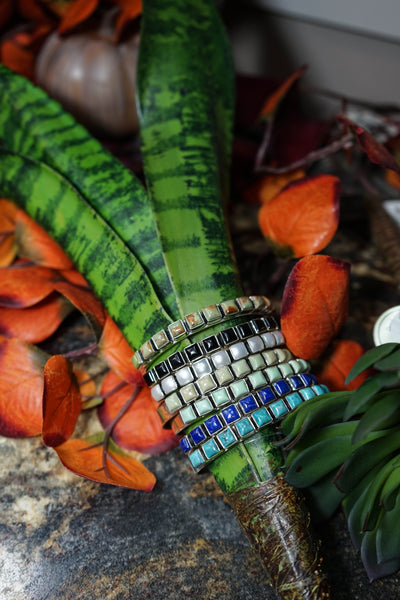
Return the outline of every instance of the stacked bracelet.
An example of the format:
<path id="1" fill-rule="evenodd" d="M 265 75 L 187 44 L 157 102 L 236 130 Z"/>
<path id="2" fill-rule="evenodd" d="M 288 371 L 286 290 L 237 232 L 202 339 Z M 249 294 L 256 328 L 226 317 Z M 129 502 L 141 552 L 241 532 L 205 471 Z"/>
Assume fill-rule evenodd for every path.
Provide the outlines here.
<path id="1" fill-rule="evenodd" d="M 248 314 L 269 314 L 271 311 L 271 304 L 268 298 L 261 296 L 245 296 L 211 305 L 200 310 L 189 314 L 169 325 L 168 329 L 162 330 L 157 333 L 149 340 L 142 345 L 134 354 L 132 359 L 133 363 L 136 368 L 147 365 L 153 361 L 162 353 L 173 345 L 194 334 L 204 330 L 232 317 L 238 317 Z"/>
<path id="2" fill-rule="evenodd" d="M 244 398 L 238 402 L 228 406 L 195 427 L 181 439 L 180 444 L 182 449 L 188 456 L 191 465 L 196 472 L 200 471 L 221 454 L 253 433 L 267 426 L 279 421 L 288 413 L 304 402 L 316 396 L 328 392 L 326 386 L 316 384 L 316 377 L 308 373 L 296 377 L 296 383 L 289 379 L 284 382 L 278 382 Z"/>

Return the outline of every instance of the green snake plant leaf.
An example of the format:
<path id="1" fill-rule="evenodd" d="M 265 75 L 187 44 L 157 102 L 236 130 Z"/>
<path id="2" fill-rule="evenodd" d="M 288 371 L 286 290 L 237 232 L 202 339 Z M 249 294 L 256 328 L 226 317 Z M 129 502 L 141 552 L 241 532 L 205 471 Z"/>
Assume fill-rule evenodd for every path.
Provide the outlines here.
<path id="1" fill-rule="evenodd" d="M 0 138 L 4 147 L 11 151 L 40 161 L 55 169 L 72 183 L 80 193 L 114 230 L 135 254 L 146 271 L 165 307 L 172 312 L 176 311 L 176 301 L 165 268 L 159 240 L 155 230 L 151 207 L 147 200 L 147 195 L 141 182 L 131 173 L 79 124 L 42 90 L 0 64 Z"/>
<path id="2" fill-rule="evenodd" d="M 72 257 L 77 268 L 87 279 L 111 316 L 120 327 L 129 343 L 136 348 L 157 331 L 167 326 L 170 322 L 146 274 L 134 255 L 115 233 L 85 201 L 71 184 L 63 176 L 44 164 L 0 149 L 0 188 L 3 194 L 11 198 L 23 208 L 61 244 L 67 254 Z"/>
<path id="3" fill-rule="evenodd" d="M 172 3 L 156 0 L 143 3 L 142 35 L 138 69 L 138 96 L 143 158 L 148 189 L 169 275 L 178 300 L 181 315 L 212 303 L 229 299 L 242 294 L 225 224 L 223 206 L 227 199 L 232 132 L 233 96 L 233 72 L 229 47 L 214 3 L 207 0 L 177 0 Z"/>

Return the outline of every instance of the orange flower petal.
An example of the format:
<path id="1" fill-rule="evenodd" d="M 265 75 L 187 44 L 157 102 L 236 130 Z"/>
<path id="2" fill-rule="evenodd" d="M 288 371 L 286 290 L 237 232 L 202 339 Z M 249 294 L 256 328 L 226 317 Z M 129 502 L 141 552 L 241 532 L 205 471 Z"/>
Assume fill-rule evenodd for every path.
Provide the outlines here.
<path id="1" fill-rule="evenodd" d="M 30 49 L 20 46 L 14 39 L 10 38 L 2 41 L 0 48 L 0 58 L 2 63 L 7 67 L 17 73 L 29 79 L 33 79 L 35 58 L 34 52 Z"/>
<path id="2" fill-rule="evenodd" d="M 357 377 L 348 384 L 345 384 L 345 380 L 348 374 L 355 363 L 364 353 L 364 349 L 359 343 L 352 340 L 339 340 L 333 343 L 332 351 L 325 361 L 321 371 L 317 374 L 319 382 L 328 386 L 330 391 L 353 390 L 357 389 L 367 377 L 368 373 L 364 372 Z"/>
<path id="3" fill-rule="evenodd" d="M 57 243 L 34 221 L 22 210 L 18 210 L 16 217 L 16 233 L 18 248 L 18 255 L 22 258 L 28 259 L 36 264 L 56 269 L 71 269 L 73 265 L 71 261 Z"/>
<path id="4" fill-rule="evenodd" d="M 54 291 L 54 284 L 52 280 L 56 276 L 55 272 L 47 268 L 39 266 L 33 266 L 21 264 L 0 269 L 0 306 L 12 308 L 24 308 L 35 304 L 41 301 L 48 296 Z"/>
<path id="5" fill-rule="evenodd" d="M 15 337 L 33 344 L 41 342 L 51 336 L 57 329 L 66 316 L 70 313 L 73 308 L 67 300 L 54 294 L 33 306 L 21 309 L 7 308 L 0 308 L 0 333 L 8 338 Z"/>
<path id="6" fill-rule="evenodd" d="M 41 434 L 42 423 L 43 369 L 47 359 L 48 355 L 33 346 L 19 340 L 13 339 L 0 341 L 0 435 L 17 438 L 22 437 L 35 436 Z"/>
<path id="7" fill-rule="evenodd" d="M 301 169 L 298 169 L 287 173 L 274 175 L 267 175 L 258 180 L 256 183 L 246 190 L 243 195 L 246 202 L 253 204 L 263 204 L 268 202 L 274 198 L 278 193 L 282 191 L 284 187 L 293 181 L 305 177 L 305 171 Z"/>
<path id="8" fill-rule="evenodd" d="M 9 266 L 13 261 L 16 255 L 17 249 L 15 238 L 15 221 L 18 210 L 15 204 L 5 199 L 0 199 L 0 267 Z"/>
<path id="9" fill-rule="evenodd" d="M 61 461 L 65 467 L 76 474 L 98 482 L 106 483 L 137 490 L 152 491 L 156 481 L 154 475 L 140 462 L 115 449 L 108 451 L 108 457 L 106 461 L 107 473 L 104 469 L 103 458 L 103 449 L 101 445 L 93 446 L 90 440 L 74 439 L 66 442 L 55 449 Z"/>
<path id="10" fill-rule="evenodd" d="M 305 359 L 317 358 L 337 334 L 345 321 L 347 314 L 350 264 L 346 262 L 332 257 L 320 255 L 311 255 L 300 260 L 291 271 L 284 290 L 281 309 L 281 328 L 286 340 L 288 348 L 296 355 Z"/>
<path id="11" fill-rule="evenodd" d="M 47 362 L 44 368 L 43 416 L 42 438 L 45 445 L 53 447 L 58 446 L 67 441 L 71 436 L 73 432 L 82 407 L 81 396 L 78 382 L 72 370 L 72 367 L 69 361 L 61 355 L 53 355 Z"/>
<path id="12" fill-rule="evenodd" d="M 115 371 L 120 378 L 132 384 L 136 384 L 143 385 L 144 383 L 142 375 L 134 366 L 132 362 L 133 351 L 127 342 L 119 329 L 108 314 L 99 344 L 99 351 L 101 355 L 106 361 L 109 366 Z"/>
<path id="13" fill-rule="evenodd" d="M 139 393 L 129 408 L 116 424 L 113 429 L 112 436 L 115 443 L 128 450 L 134 450 L 150 454 L 158 454 L 176 446 L 178 442 L 177 437 L 169 429 L 163 429 L 159 417 L 156 412 L 149 388 L 145 386 L 140 389 Z M 104 380 L 101 391 L 102 394 L 110 394 L 99 408 L 98 415 L 103 427 L 107 428 L 123 407 L 129 400 L 135 390 L 135 386 L 127 385 L 111 393 L 121 382 L 120 378 L 111 371 Z"/>
<path id="14" fill-rule="evenodd" d="M 330 175 L 318 175 L 297 180 L 285 187 L 280 193 L 267 203 L 262 206 L 259 212 L 259 224 L 262 232 L 279 255 L 299 257 L 319 252 L 330 242 L 337 229 L 339 216 L 340 181 L 335 177 Z"/>

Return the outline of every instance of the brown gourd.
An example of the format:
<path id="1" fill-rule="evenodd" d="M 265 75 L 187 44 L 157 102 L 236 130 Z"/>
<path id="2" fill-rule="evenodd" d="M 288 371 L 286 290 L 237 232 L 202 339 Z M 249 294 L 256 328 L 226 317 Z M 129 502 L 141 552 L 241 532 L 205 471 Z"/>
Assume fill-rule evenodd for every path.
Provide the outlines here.
<path id="1" fill-rule="evenodd" d="M 110 18 L 106 18 L 96 27 L 62 36 L 55 31 L 48 37 L 38 55 L 35 67 L 35 77 L 36 83 L 62 104 L 65 109 L 96 135 L 109 138 L 121 138 L 138 132 L 138 120 L 135 101 L 136 73 L 139 42 L 139 34 L 135 32 L 117 43 L 114 38 L 113 24 Z"/>

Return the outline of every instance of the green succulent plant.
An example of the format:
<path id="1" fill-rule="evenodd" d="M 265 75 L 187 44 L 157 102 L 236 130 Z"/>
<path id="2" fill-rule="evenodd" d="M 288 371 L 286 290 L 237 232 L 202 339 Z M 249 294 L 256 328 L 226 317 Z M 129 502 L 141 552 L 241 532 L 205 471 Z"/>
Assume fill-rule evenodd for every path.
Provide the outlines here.
<path id="1" fill-rule="evenodd" d="M 360 553 L 367 573 L 371 580 L 393 573 L 400 568 L 400 531 L 398 525 L 400 518 L 400 344 L 387 343 L 367 351 L 356 363 L 347 377 L 347 384 L 367 369 L 372 372 L 356 390 L 329 393 L 306 403 L 282 422 L 282 429 L 286 437 L 282 442 L 287 451 L 286 466 L 286 480 L 294 486 L 305 490 L 317 519 L 327 519 L 341 506 L 344 512 L 353 544 Z"/>

